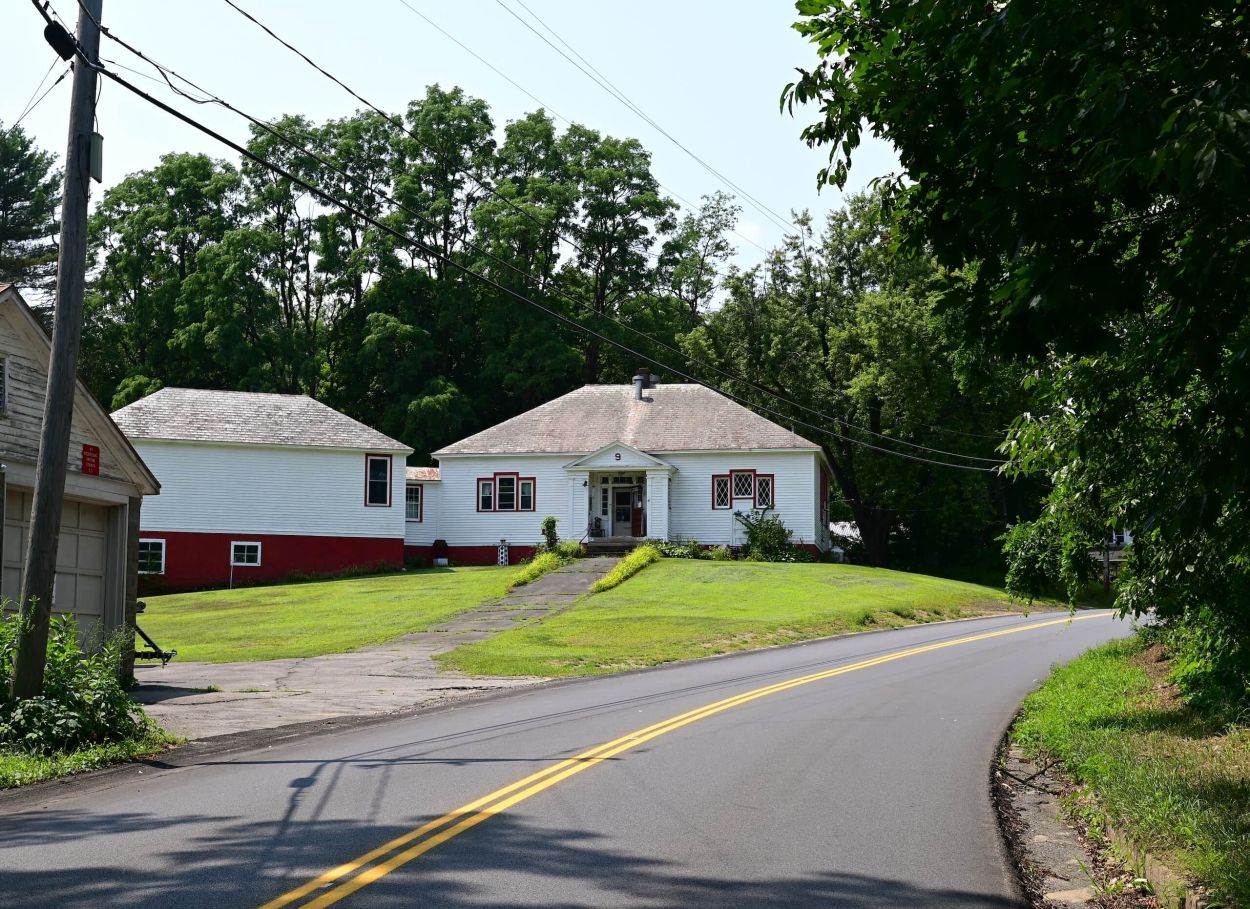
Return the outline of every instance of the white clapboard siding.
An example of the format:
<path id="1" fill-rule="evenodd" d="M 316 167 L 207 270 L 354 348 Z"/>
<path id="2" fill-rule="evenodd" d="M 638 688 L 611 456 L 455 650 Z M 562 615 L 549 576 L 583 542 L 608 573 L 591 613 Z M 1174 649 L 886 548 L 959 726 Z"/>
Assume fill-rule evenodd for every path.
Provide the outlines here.
<path id="1" fill-rule="evenodd" d="M 30 330 L 19 323 L 21 316 L 12 305 L 0 308 L 0 356 L 5 362 L 7 385 L 5 406 L 0 418 L 0 450 L 7 460 L 34 464 L 37 459 L 47 381 L 47 351 L 31 345 Z M 76 395 L 70 438 L 68 469 L 71 475 L 81 473 L 83 444 L 89 444 L 100 448 L 100 477 L 127 482 L 127 476 L 120 463 L 120 458 L 127 455 L 118 439 L 105 438 L 89 429 L 86 414 L 90 401 L 81 392 Z"/>
<path id="2" fill-rule="evenodd" d="M 391 506 L 365 506 L 365 452 L 349 450 L 319 450 L 288 446 L 264 446 L 137 440 L 133 443 L 162 485 L 160 496 L 145 500 L 141 518 L 143 531 L 280 534 L 380 538 L 403 538 L 404 530 L 405 453 L 392 451 Z"/>
<path id="3" fill-rule="evenodd" d="M 499 456 L 446 456 L 439 459 L 440 473 L 439 527 L 441 537 L 454 546 L 495 545 L 503 538 L 514 544 L 529 545 L 539 542 L 542 537 L 540 526 L 544 517 L 552 515 L 558 518 L 557 531 L 563 539 L 579 539 L 585 534 L 587 505 L 583 504 L 580 521 L 572 521 L 570 514 L 570 483 L 564 467 L 577 459 L 577 455 L 503 455 Z M 533 477 L 536 482 L 535 510 L 531 512 L 477 512 L 477 479 L 490 477 L 496 473 L 516 473 L 523 477 Z"/>
<path id="4" fill-rule="evenodd" d="M 424 481 L 410 481 L 408 485 L 420 485 L 423 489 L 423 520 L 419 522 L 405 521 L 405 544 L 409 546 L 428 546 L 441 537 L 440 527 L 441 505 L 441 481 L 422 480 Z"/>
<path id="5" fill-rule="evenodd" d="M 555 514 L 561 538 L 578 539 L 585 535 L 588 506 L 583 476 L 566 473 L 566 466 L 580 460 L 578 455 L 544 455 L 446 456 L 440 459 L 441 476 L 437 503 L 437 535 L 409 525 L 408 541 L 412 546 L 441 537 L 453 546 L 495 545 L 502 538 L 517 545 L 538 542 L 542 517 Z M 822 544 L 825 538 L 819 534 L 818 454 L 811 451 L 787 452 L 653 453 L 654 457 L 674 468 L 666 490 L 652 489 L 651 505 L 667 508 L 667 538 L 694 539 L 707 544 L 743 543 L 743 534 L 731 510 L 712 509 L 712 476 L 748 469 L 775 476 L 775 511 L 792 532 L 795 543 Z M 477 512 L 477 480 L 498 473 L 513 473 L 536 478 L 537 502 L 535 512 Z M 648 522 L 653 533 L 664 533 L 665 522 L 653 513 Z M 734 507 L 749 512 L 751 501 L 738 501 Z M 427 522 L 431 520 L 434 500 L 429 498 L 426 510 Z M 608 465 L 617 463 L 609 456 Z"/>
<path id="6" fill-rule="evenodd" d="M 737 501 L 729 510 L 713 510 L 712 505 L 712 477 L 736 470 L 755 470 L 759 473 L 774 475 L 776 505 L 771 514 L 779 517 L 792 532 L 794 543 L 817 543 L 818 539 L 816 530 L 819 493 L 817 480 L 818 468 L 813 469 L 819 457 L 812 451 L 782 452 L 656 453 L 658 457 L 677 468 L 672 475 L 669 492 L 670 505 L 669 534 L 670 539 L 695 539 L 701 543 L 719 545 L 744 542 L 744 533 L 733 515 L 733 510 L 750 511 L 752 504 L 749 500 Z"/>

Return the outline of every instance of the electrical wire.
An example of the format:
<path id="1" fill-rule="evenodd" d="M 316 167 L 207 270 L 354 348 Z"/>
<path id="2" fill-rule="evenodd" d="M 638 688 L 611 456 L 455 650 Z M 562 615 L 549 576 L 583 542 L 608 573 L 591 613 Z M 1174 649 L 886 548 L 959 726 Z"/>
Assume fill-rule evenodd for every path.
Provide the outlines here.
<path id="1" fill-rule="evenodd" d="M 24 108 L 12 124 L 5 129 L 5 136 L 12 134 L 29 114 L 33 112 L 43 101 L 66 77 L 73 70 L 68 64 L 55 81 L 36 99 L 35 96 L 40 90 L 60 58 L 55 58 Z"/>
<path id="2" fill-rule="evenodd" d="M 449 32 L 406 0 L 397 0 L 400 4 L 506 81 L 565 124 L 572 125 L 572 121 L 523 86 L 469 46 Z M 664 184 L 657 181 L 657 185 L 680 203 L 689 211 L 697 214 L 700 208 L 677 192 Z M 733 233 L 745 242 L 755 247 L 766 254 L 770 252 L 766 247 L 734 228 Z M 718 279 L 722 277 L 713 270 L 713 273 Z"/>
<path id="3" fill-rule="evenodd" d="M 525 9 L 553 36 L 583 62 L 584 66 L 555 44 L 522 17 L 502 0 L 495 0 L 498 5 L 597 85 L 650 125 L 720 181 L 743 197 L 758 211 L 786 232 L 796 226 L 793 220 L 779 214 L 719 171 L 690 149 L 619 90 L 588 61 L 526 6 Z"/>
<path id="4" fill-rule="evenodd" d="M 315 195 L 433 257 L 551 315 L 620 349 L 660 366 L 664 369 L 733 399 L 749 407 L 749 402 L 621 343 L 488 278 L 421 242 L 401 233 L 306 181 L 297 177 L 149 95 L 103 67 L 97 67 L 101 72 L 119 84 L 259 164 L 304 188 Z M 884 440 L 936 454 L 998 464 L 1002 461 L 930 448 L 859 427 L 792 401 L 742 377 L 689 357 L 679 350 L 606 314 L 597 312 L 584 302 L 561 292 L 567 300 L 590 309 L 591 313 L 677 354 L 688 361 L 716 372 L 730 380 L 746 384 L 786 405 L 803 410 L 852 430 L 868 433 Z M 239 115 L 349 180 L 357 181 L 349 173 L 295 143 L 270 124 L 244 112 L 190 80 L 159 64 L 125 41 L 101 28 L 101 32 L 159 70 L 166 85 L 181 96 L 198 104 L 215 103 Z M 989 472 L 995 469 L 932 460 L 871 444 L 757 405 L 756 407 L 783 419 L 879 452 L 942 466 Z M 534 276 L 468 242 L 475 251 L 533 281 Z M 198 99 L 174 86 L 168 75 L 172 75 L 207 96 Z M 385 193 L 375 190 L 377 195 L 428 224 L 432 223 L 425 217 L 405 207 Z"/>

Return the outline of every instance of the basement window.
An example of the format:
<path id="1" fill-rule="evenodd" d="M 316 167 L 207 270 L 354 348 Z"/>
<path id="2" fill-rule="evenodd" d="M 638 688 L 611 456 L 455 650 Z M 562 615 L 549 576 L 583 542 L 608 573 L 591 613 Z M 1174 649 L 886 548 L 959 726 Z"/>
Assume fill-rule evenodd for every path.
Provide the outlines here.
<path id="1" fill-rule="evenodd" d="M 261 563 L 261 556 L 262 544 L 257 541 L 231 541 L 231 565 L 237 567 L 259 567 Z"/>
<path id="2" fill-rule="evenodd" d="M 139 539 L 137 554 L 138 570 L 139 575 L 162 575 L 165 571 L 165 551 L 166 541 L 162 539 Z"/>

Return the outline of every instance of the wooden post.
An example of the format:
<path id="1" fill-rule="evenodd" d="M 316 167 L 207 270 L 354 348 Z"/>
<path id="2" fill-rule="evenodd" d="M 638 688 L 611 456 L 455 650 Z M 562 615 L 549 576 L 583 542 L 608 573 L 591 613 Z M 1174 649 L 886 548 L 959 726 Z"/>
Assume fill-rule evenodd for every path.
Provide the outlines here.
<path id="1" fill-rule="evenodd" d="M 87 224 L 97 72 L 79 58 L 75 63 L 63 192 L 55 315 L 28 544 L 20 594 L 21 628 L 15 659 L 12 693 L 17 698 L 37 697 L 42 691 L 55 571 L 57 538 L 61 517 L 76 380 L 76 367 L 80 343 L 87 257 Z M 94 64 L 98 63 L 99 29 L 102 0 L 82 0 L 77 25 L 78 41 L 83 55 Z"/>

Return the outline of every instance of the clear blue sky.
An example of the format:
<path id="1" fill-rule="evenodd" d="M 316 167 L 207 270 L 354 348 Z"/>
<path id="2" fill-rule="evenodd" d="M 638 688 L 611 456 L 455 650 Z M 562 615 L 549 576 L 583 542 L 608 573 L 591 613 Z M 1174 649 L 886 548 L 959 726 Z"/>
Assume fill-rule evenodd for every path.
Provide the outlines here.
<path id="1" fill-rule="evenodd" d="M 803 119 L 780 114 L 777 101 L 795 66 L 813 63 L 813 50 L 789 27 L 795 17 L 792 3 L 770 0 L 637 0 L 627 3 L 526 0 L 527 5 L 671 134 L 706 161 L 778 213 L 805 208 L 819 214 L 839 204 L 840 193 L 815 190 L 815 173 L 826 156 L 798 140 Z M 409 11 L 400 0 L 236 0 L 372 102 L 397 113 L 429 84 L 456 85 L 489 102 L 497 128 L 539 105 Z M 316 121 L 350 114 L 361 105 L 239 16 L 221 0 L 104 0 L 104 21 L 117 35 L 258 117 L 300 112 Z M 407 1 L 546 103 L 550 111 L 612 135 L 637 137 L 654 154 L 653 170 L 664 186 L 691 201 L 724 186 L 690 157 L 588 79 L 491 0 Z M 231 159 L 228 150 L 106 81 L 97 114 L 105 141 L 104 186 L 154 164 L 165 152 L 191 150 Z M 6 47 L 0 121 L 11 123 L 56 55 L 41 38 L 42 20 L 27 0 L 0 3 L 0 31 Z M 43 147 L 63 153 L 69 86 L 68 77 L 22 124 Z M 888 144 L 869 139 L 857 157 L 849 190 L 861 189 L 874 177 L 897 170 L 897 159 Z M 778 242 L 783 231 L 745 203 L 739 231 L 767 247 Z M 246 137 L 246 124 L 227 112 L 177 101 L 178 105 L 234 138 Z M 106 38 L 101 55 L 144 70 L 145 66 Z M 735 236 L 741 266 L 756 262 L 762 253 Z M 54 0 L 53 7 L 71 24 L 77 13 L 75 0 Z M 134 79 L 166 100 L 171 98 L 150 81 Z"/>

